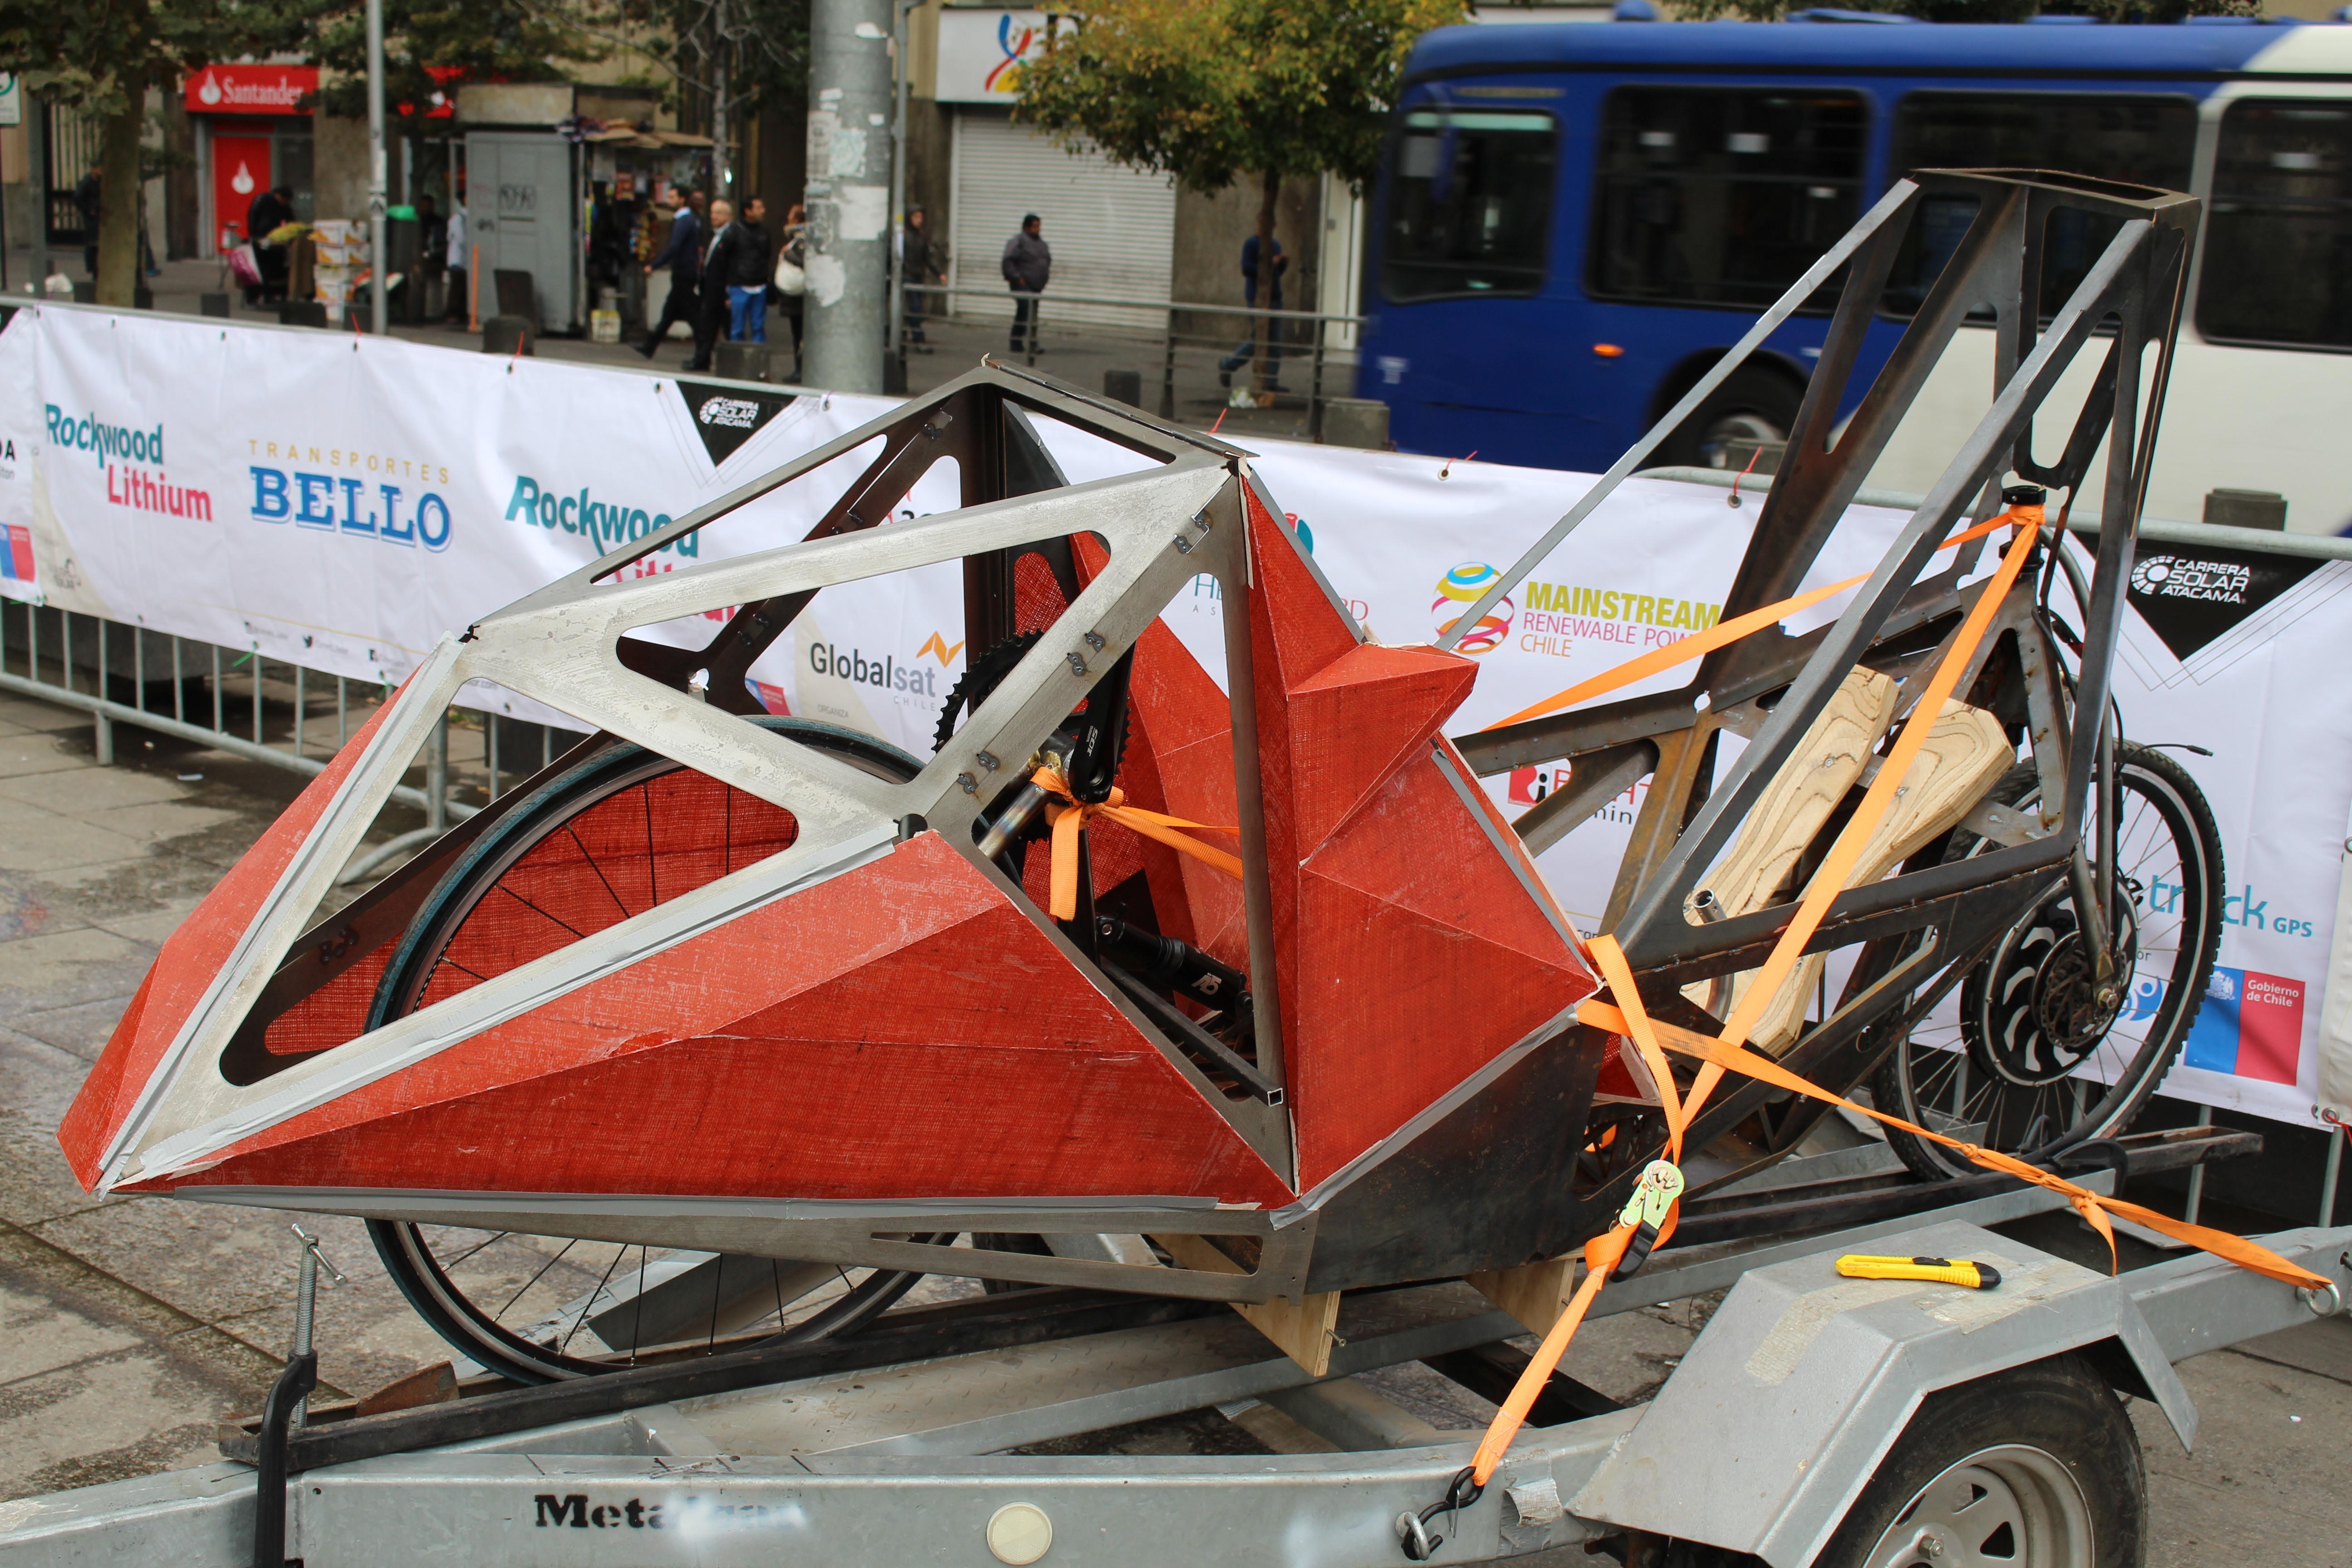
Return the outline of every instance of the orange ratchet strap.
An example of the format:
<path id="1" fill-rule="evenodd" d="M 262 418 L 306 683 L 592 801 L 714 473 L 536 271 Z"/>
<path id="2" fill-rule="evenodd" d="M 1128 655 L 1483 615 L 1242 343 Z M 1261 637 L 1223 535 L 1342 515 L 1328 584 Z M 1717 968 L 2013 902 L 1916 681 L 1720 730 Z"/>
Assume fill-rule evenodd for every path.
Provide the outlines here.
<path id="1" fill-rule="evenodd" d="M 1056 921 L 1076 918 L 1079 837 L 1087 823 L 1096 816 L 1107 818 L 1239 880 L 1244 873 L 1238 856 L 1190 837 L 1187 832 L 1209 832 L 1237 836 L 1238 828 L 1200 824 L 1123 804 L 1123 792 L 1114 787 L 1103 803 L 1077 803 L 1060 772 L 1042 767 L 1033 776 L 1034 783 L 1064 804 L 1046 805 L 1052 836 L 1049 910 Z"/>
<path id="2" fill-rule="evenodd" d="M 1721 1071 L 1737 1072 L 1761 1082 L 1840 1108 L 1853 1110 L 1956 1151 L 1981 1166 L 2062 1194 L 2114 1246 L 2108 1213 L 2119 1215 L 2275 1280 L 2304 1289 L 2326 1290 L 2331 1281 L 2248 1239 L 2222 1231 L 2178 1220 L 2139 1205 L 2096 1193 L 2017 1159 L 1929 1130 L 1825 1090 L 1763 1055 L 1673 1025 L 1645 1018 L 1638 1020 L 1607 1003 L 1587 1002 L 1580 1010 L 1580 1021 L 1613 1032 L 1644 1031 L 1665 1047 L 1701 1060 Z"/>
<path id="3" fill-rule="evenodd" d="M 2241 1237 L 2184 1222 L 2095 1193 L 2010 1156 L 1939 1134 L 1823 1090 L 1768 1058 L 1744 1048 L 1748 1031 L 1795 966 L 1875 829 L 1895 803 L 1908 770 L 2031 552 L 2045 518 L 2042 505 L 2019 506 L 1947 542 L 1946 549 L 2012 523 L 2018 529 L 1994 576 L 1976 601 L 1855 812 L 1807 885 L 1797 911 L 1717 1039 L 1651 1019 L 1642 1005 L 1630 964 L 1612 936 L 1601 934 L 1586 944 L 1614 1003 L 1594 999 L 1580 1005 L 1580 1020 L 1629 1039 L 1655 1083 L 1668 1131 L 1666 1163 L 1679 1163 L 1685 1131 L 1727 1071 L 1864 1114 L 1954 1149 L 1979 1165 L 2063 1194 L 2115 1250 L 2110 1212 L 2298 1289 L 2327 1289 L 2329 1281 Z M 1632 1204 L 1614 1227 L 1585 1243 L 1586 1278 L 1496 1415 L 1467 1472 L 1472 1495 L 1488 1480 L 1611 1272 L 1626 1254 L 1639 1226 Z M 1507 724 L 1555 711 L 1721 647 L 1864 580 L 1857 576 L 1770 605 L 1627 663 L 1500 722 Z M 1686 1098 L 1678 1094 L 1664 1054 L 1668 1047 L 1703 1063 Z M 1655 1231 L 1658 1244 L 1672 1234 L 1679 1199 Z"/>

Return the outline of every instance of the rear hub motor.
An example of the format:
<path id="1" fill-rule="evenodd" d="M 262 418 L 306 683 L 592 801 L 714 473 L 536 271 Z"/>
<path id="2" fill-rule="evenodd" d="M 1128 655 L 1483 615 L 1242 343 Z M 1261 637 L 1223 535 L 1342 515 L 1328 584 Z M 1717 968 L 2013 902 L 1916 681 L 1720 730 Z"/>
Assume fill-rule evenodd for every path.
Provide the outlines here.
<path id="1" fill-rule="evenodd" d="M 2044 907 L 2039 919 L 2020 929 L 1971 983 L 1966 1011 L 1971 1022 L 1970 1054 L 1980 1069 L 2020 1087 L 2042 1087 L 2063 1081 L 2099 1046 L 2123 1008 L 2136 960 L 2137 925 L 2127 911 L 2116 932 L 2109 980 L 2102 984 L 2071 905 L 2061 900 Z"/>

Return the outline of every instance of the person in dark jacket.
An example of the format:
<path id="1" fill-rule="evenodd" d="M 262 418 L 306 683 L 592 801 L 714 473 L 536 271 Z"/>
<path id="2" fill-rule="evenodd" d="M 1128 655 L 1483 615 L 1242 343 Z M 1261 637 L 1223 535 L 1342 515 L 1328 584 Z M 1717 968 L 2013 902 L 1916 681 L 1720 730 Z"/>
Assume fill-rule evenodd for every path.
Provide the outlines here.
<path id="1" fill-rule="evenodd" d="M 658 322 L 649 331 L 640 352 L 650 361 L 674 323 L 684 321 L 692 329 L 699 314 L 700 225 L 695 207 L 696 193 L 680 190 L 665 248 L 644 268 L 648 275 L 666 267 L 670 272 L 671 283 Z"/>
<path id="2" fill-rule="evenodd" d="M 286 245 L 270 243 L 268 236 L 294 218 L 291 186 L 281 185 L 260 192 L 248 205 L 246 216 L 246 235 L 256 247 L 256 258 L 263 279 L 257 289 L 249 294 L 249 303 L 286 298 L 290 258 Z"/>
<path id="3" fill-rule="evenodd" d="M 772 280 L 771 243 L 765 222 L 765 201 L 755 195 L 746 202 L 743 217 L 737 225 L 728 277 L 729 335 L 732 341 L 765 342 L 766 293 Z"/>
<path id="4" fill-rule="evenodd" d="M 1049 245 L 1042 238 L 1040 217 L 1033 213 L 1024 217 L 1020 231 L 1006 243 L 1001 260 L 1002 273 L 1015 296 L 1010 342 L 1011 353 L 1039 353 L 1035 296 L 1045 289 L 1050 279 L 1052 256 Z"/>
<path id="5" fill-rule="evenodd" d="M 710 237 L 702 258 L 700 306 L 695 321 L 695 351 L 685 368 L 689 371 L 707 372 L 710 369 L 713 346 L 728 327 L 730 312 L 730 289 L 742 241 L 731 202 L 715 198 L 709 205 Z"/>
<path id="6" fill-rule="evenodd" d="M 74 187 L 73 199 L 81 218 L 86 243 L 84 247 L 86 268 L 89 277 L 95 280 L 98 270 L 98 241 L 101 207 L 101 168 L 94 163 Z"/>
<path id="7" fill-rule="evenodd" d="M 930 297 L 923 290 L 936 280 L 944 281 L 928 227 L 926 209 L 919 203 L 908 208 L 901 242 L 901 279 L 904 291 L 903 305 L 904 342 L 912 352 L 927 354 L 934 352 L 927 342 L 923 327 L 925 301 Z"/>
<path id="8" fill-rule="evenodd" d="M 1255 357 L 1257 341 L 1262 334 L 1267 343 L 1267 376 L 1265 390 L 1280 391 L 1279 377 L 1282 351 L 1279 321 L 1267 321 L 1261 326 L 1254 321 L 1252 336 L 1219 362 L 1220 384 L 1230 387 L 1234 373 Z M 1259 239 L 1254 232 L 1242 242 L 1241 263 L 1246 305 L 1254 310 L 1258 303 Z M 1268 308 L 1276 310 L 1283 309 L 1283 277 L 1288 262 L 1277 237 L 1272 241 L 1272 287 Z"/>

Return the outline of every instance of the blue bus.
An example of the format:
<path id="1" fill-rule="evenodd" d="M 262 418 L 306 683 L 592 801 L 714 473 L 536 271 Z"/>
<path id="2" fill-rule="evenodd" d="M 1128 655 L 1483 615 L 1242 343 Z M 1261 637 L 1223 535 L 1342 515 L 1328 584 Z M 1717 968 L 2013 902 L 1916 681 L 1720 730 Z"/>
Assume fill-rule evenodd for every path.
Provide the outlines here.
<path id="1" fill-rule="evenodd" d="M 2284 493 L 2290 528 L 2333 533 L 2352 512 L 2336 434 L 2352 386 L 2352 27 L 2214 21 L 2179 25 L 1535 24 L 1446 27 L 1421 38 L 1410 58 L 1368 218 L 1358 395 L 1390 404 L 1391 437 L 1402 450 L 1571 469 L 1602 469 L 1638 437 L 1892 182 L 1916 166 L 2054 168 L 2197 193 L 2208 203 L 2148 511 L 2194 520 L 2216 487 Z M 1722 466 L 1737 442 L 1782 438 L 1823 340 L 1828 290 L 1672 437 L 1656 463 Z M 1962 332 L 1872 479 L 1881 487 L 1921 490 L 1990 395 L 1990 330 Z M 1850 396 L 1857 399 L 1934 276 L 1965 216 L 1927 209 L 1914 225 Z M 2107 236 L 2086 228 L 2050 234 L 2044 300 L 2063 300 Z"/>

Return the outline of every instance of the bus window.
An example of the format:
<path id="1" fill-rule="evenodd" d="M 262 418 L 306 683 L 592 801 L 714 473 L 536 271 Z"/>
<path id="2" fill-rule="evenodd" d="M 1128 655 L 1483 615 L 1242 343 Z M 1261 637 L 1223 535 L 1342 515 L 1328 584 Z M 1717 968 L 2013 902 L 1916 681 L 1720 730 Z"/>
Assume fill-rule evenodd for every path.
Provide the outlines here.
<path id="1" fill-rule="evenodd" d="M 2242 100 L 2228 106 L 2221 123 L 2197 314 L 2198 329 L 2210 339 L 2334 349 L 2352 348 L 2352 105 L 2309 100 Z"/>
<path id="2" fill-rule="evenodd" d="M 1417 110 L 1406 113 L 1402 132 L 1393 143 L 1381 286 L 1391 303 L 1476 295 L 1534 295 L 1543 283 L 1558 142 L 1557 122 L 1546 113 Z"/>
<path id="3" fill-rule="evenodd" d="M 1769 305 L 1851 226 L 1858 216 L 1868 112 L 1860 96 L 1845 92 L 1630 87 L 1612 90 L 1604 108 L 1593 233 L 1588 265 L 1589 291 L 1598 299 L 1752 308 Z"/>
<path id="4" fill-rule="evenodd" d="M 2051 170 L 2182 191 L 2189 189 L 2196 127 L 2194 106 L 2177 97 L 1921 91 L 1906 95 L 1897 110 L 1890 167 L 1900 174 L 1921 168 L 2014 168 Z M 1887 310 L 1906 316 L 1916 310 L 1969 226 L 1975 204 L 1949 197 L 1927 199 L 1906 237 L 1885 299 Z M 2072 294 L 2116 231 L 2118 222 L 2076 211 L 2054 214 L 2047 236 L 2040 303 L 2045 319 Z"/>

